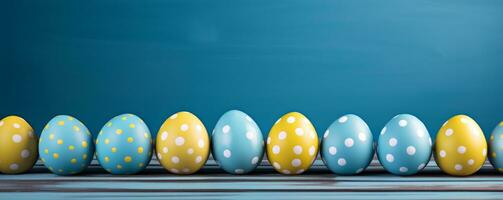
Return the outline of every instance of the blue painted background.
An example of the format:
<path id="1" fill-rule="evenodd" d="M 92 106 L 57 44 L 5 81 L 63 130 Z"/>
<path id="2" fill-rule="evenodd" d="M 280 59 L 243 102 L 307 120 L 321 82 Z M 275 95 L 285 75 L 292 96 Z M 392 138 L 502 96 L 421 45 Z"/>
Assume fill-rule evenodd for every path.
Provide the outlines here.
<path id="1" fill-rule="evenodd" d="M 33 1 L 10 1 L 5 9 L 8 16 L 2 28 L 3 57 L 0 78 L 0 115 L 18 114 L 24 117 L 38 130 L 56 114 L 70 114 L 80 119 L 95 133 L 113 116 L 127 112 L 139 114 L 155 133 L 165 118 L 177 111 L 188 110 L 200 117 L 210 131 L 220 115 L 230 109 L 241 109 L 254 117 L 266 135 L 276 118 L 289 111 L 299 111 L 310 117 L 321 135 L 333 120 L 346 113 L 354 113 L 366 119 L 375 135 L 391 117 L 400 113 L 411 113 L 423 120 L 433 136 L 444 121 L 454 114 L 465 113 L 477 120 L 487 135 L 503 117 L 503 1 L 493 0 L 391 0 L 385 1 L 363 0 L 159 0 Z"/>

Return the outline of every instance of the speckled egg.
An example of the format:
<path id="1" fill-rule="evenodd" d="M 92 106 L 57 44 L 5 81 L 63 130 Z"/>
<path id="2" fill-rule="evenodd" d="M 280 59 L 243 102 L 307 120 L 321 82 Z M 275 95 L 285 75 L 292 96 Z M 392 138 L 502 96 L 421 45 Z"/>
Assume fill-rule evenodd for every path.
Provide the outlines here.
<path id="1" fill-rule="evenodd" d="M 487 154 L 487 145 L 485 137 L 481 129 L 473 119 L 465 115 L 456 115 L 444 123 L 437 134 L 435 145 L 435 158 L 440 169 L 448 174 L 458 176 L 465 176 L 470 175 L 478 171 L 485 162 Z"/>
<path id="2" fill-rule="evenodd" d="M 39 148 L 40 157 L 49 170 L 58 175 L 70 175 L 79 173 L 85 170 L 92 160 L 94 153 L 94 144 L 92 141 L 92 136 L 86 126 L 77 119 L 71 116 L 65 115 L 58 115 L 49 121 L 43 130 L 40 137 Z"/>
<path id="3" fill-rule="evenodd" d="M 104 169 L 113 174 L 135 174 L 144 170 L 150 161 L 152 156 L 152 139 L 149 129 L 142 119 L 135 115 L 131 114 L 123 114 L 113 118 L 105 124 L 98 135 L 96 143 L 97 157 L 99 162 L 103 167 Z"/>
<path id="4" fill-rule="evenodd" d="M 225 113 L 218 121 L 212 133 L 212 151 L 215 159 L 226 172 L 233 174 L 243 174 L 248 173 L 254 170 L 260 162 L 264 153 L 264 143 L 261 131 L 253 119 L 243 112 L 236 110 L 232 110 Z"/>
<path id="5" fill-rule="evenodd" d="M 157 157 L 163 167 L 172 173 L 177 174 L 191 174 L 197 172 L 206 163 L 209 153 L 210 146 L 208 134 L 206 129 L 202 122 L 194 115 L 192 113 L 183 111 L 175 114 L 166 119 L 159 130 L 156 142 L 156 147 Z"/>
<path id="6" fill-rule="evenodd" d="M 427 129 L 423 123 L 419 119 L 412 115 L 408 114 L 400 114 L 391 119 L 382 130 L 378 139 L 377 154 L 380 162 L 385 169 L 389 172 L 396 175 L 410 175 L 415 174 L 422 170 L 428 163 L 431 157 L 431 151 L 432 147 L 431 138 Z"/>
<path id="7" fill-rule="evenodd" d="M 32 168 L 36 161 L 38 156 L 38 139 L 34 132 L 32 127 L 23 119 L 17 116 L 9 116 L 0 120 L 0 172 L 8 174 L 14 174 L 26 172 Z"/>
<path id="8" fill-rule="evenodd" d="M 495 128 L 491 134 L 489 144 L 489 159 L 491 163 L 494 167 L 496 169 L 500 172 L 503 172 L 503 122 L 502 120 Z"/>
<path id="9" fill-rule="evenodd" d="M 318 150 L 318 137 L 315 129 L 309 120 L 303 115 L 297 112 L 290 112 L 281 117 L 273 126 L 270 131 L 267 140 L 267 154 L 269 162 L 271 163 L 275 170 L 283 174 L 300 174 L 308 170 L 316 158 Z"/>
<path id="10" fill-rule="evenodd" d="M 341 117 L 337 120 L 333 122 L 325 132 L 323 138 L 321 145 L 321 155 L 326 166 L 334 173 L 342 175 L 351 175 L 361 173 L 370 163 L 373 157 L 374 153 L 373 136 L 367 124 L 359 117 L 353 114 L 349 114 Z"/>

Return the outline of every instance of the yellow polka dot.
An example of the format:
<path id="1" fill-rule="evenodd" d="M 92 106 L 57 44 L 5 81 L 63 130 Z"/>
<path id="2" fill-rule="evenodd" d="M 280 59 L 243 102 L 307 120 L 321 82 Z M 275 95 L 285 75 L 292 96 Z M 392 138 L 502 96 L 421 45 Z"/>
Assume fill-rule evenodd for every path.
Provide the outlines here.
<path id="1" fill-rule="evenodd" d="M 491 156 L 494 157 L 496 157 L 496 152 L 492 152 Z"/>
<path id="2" fill-rule="evenodd" d="M 59 157 L 59 154 L 57 153 L 53 153 L 53 157 L 56 159 L 60 158 Z"/>
<path id="3" fill-rule="evenodd" d="M 132 143 L 134 141 L 132 137 L 128 137 L 127 141 L 129 142 L 127 143 Z"/>
<path id="4" fill-rule="evenodd" d="M 88 145 L 86 141 L 82 141 L 82 145 L 85 149 Z"/>
<path id="5" fill-rule="evenodd" d="M 100 136 L 103 132 L 104 131 L 100 130 L 99 134 Z"/>
<path id="6" fill-rule="evenodd" d="M 55 136 L 53 135 L 55 134 L 50 134 L 49 137 L 50 140 L 53 140 Z"/>
<path id="7" fill-rule="evenodd" d="M 76 148 L 72 145 L 69 145 L 68 148 L 70 150 L 74 150 Z"/>
<path id="8" fill-rule="evenodd" d="M 499 126 L 503 126 L 503 121 L 499 123 Z"/>
<path id="9" fill-rule="evenodd" d="M 143 167 L 145 165 L 143 163 L 139 163 L 138 165 L 139 167 Z"/>
<path id="10" fill-rule="evenodd" d="M 494 141 L 494 136 L 492 134 L 490 137 L 491 142 L 493 139 Z"/>
<path id="11" fill-rule="evenodd" d="M 82 157 L 84 160 L 87 159 L 88 155 L 87 157 L 87 154 L 83 154 Z"/>
<path id="12" fill-rule="evenodd" d="M 143 147 L 138 147 L 138 151 L 137 149 L 138 153 L 141 153 L 139 154 L 143 153 L 144 150 Z"/>
<path id="13" fill-rule="evenodd" d="M 129 156 L 125 156 L 124 159 L 125 162 L 127 163 L 131 162 L 132 158 Z"/>
<path id="14" fill-rule="evenodd" d="M 44 149 L 44 153 L 47 154 L 49 153 L 49 151 L 46 147 L 46 149 Z"/>
<path id="15" fill-rule="evenodd" d="M 123 130 L 121 129 L 117 129 L 116 132 L 116 134 L 120 134 L 119 135 L 123 133 Z"/>
<path id="16" fill-rule="evenodd" d="M 126 118 L 125 116 L 120 119 L 124 121 L 127 120 L 127 116 Z"/>
<path id="17" fill-rule="evenodd" d="M 130 129 L 131 128 L 135 128 L 136 127 L 134 123 L 130 123 L 132 124 L 129 124 Z"/>
<path id="18" fill-rule="evenodd" d="M 60 126 L 64 126 L 65 122 L 63 121 L 59 121 L 58 124 Z"/>
<path id="19" fill-rule="evenodd" d="M 71 158 L 71 162 L 72 164 L 76 164 L 77 163 L 77 159 L 73 158 L 72 160 Z"/>
<path id="20" fill-rule="evenodd" d="M 114 153 L 117 151 L 116 147 L 112 147 L 111 151 Z"/>
<path id="21" fill-rule="evenodd" d="M 117 167 L 116 165 L 117 169 L 122 169 L 122 165 L 117 165 Z"/>
<path id="22" fill-rule="evenodd" d="M 59 139 L 58 141 L 57 139 L 57 144 L 61 145 L 62 143 L 63 145 L 63 140 Z"/>
<path id="23" fill-rule="evenodd" d="M 77 126 L 73 126 L 73 129 L 77 132 L 81 131 L 79 130 L 81 129 Z"/>
<path id="24" fill-rule="evenodd" d="M 97 144 L 100 142 L 98 141 L 100 140 L 96 139 L 95 142 Z"/>
<path id="25" fill-rule="evenodd" d="M 46 125 L 45 124 L 44 129 L 46 129 L 50 126 Z"/>
<path id="26" fill-rule="evenodd" d="M 503 134 L 500 134 L 500 138 L 503 139 Z"/>
<path id="27" fill-rule="evenodd" d="M 69 116 L 69 117 L 66 118 L 70 121 L 73 121 L 74 119 L 74 118 Z"/>
<path id="28" fill-rule="evenodd" d="M 106 125 L 107 127 L 111 127 L 112 125 L 111 121 L 110 123 L 109 121 Z"/>
<path id="29" fill-rule="evenodd" d="M 146 133 L 144 133 L 144 137 L 147 138 L 150 136 Z"/>
<path id="30" fill-rule="evenodd" d="M 109 139 L 105 139 L 105 144 L 109 144 L 110 140 L 109 142 Z"/>
<path id="31" fill-rule="evenodd" d="M 109 158 L 107 155 L 104 159 L 106 163 L 107 162 L 108 163 L 110 159 Z"/>

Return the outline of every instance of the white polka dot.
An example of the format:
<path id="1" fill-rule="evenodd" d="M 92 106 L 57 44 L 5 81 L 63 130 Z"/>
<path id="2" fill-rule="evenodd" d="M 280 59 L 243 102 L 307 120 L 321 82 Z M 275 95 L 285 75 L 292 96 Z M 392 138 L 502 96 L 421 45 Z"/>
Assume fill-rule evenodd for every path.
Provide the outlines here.
<path id="1" fill-rule="evenodd" d="M 300 128 L 296 128 L 295 131 L 296 135 L 301 136 L 305 135 L 304 134 L 304 130 Z"/>
<path id="2" fill-rule="evenodd" d="M 197 156 L 195 160 L 195 163 L 200 163 L 202 161 L 202 157 L 201 156 Z"/>
<path id="3" fill-rule="evenodd" d="M 279 163 L 275 162 L 273 164 L 274 168 L 279 169 L 281 169 L 281 167 Z"/>
<path id="4" fill-rule="evenodd" d="M 316 136 L 316 134 L 312 131 L 310 131 L 309 134 L 312 139 L 314 139 Z"/>
<path id="5" fill-rule="evenodd" d="M 180 130 L 184 132 L 188 130 L 189 128 L 189 126 L 187 124 L 183 124 L 180 126 Z"/>
<path id="6" fill-rule="evenodd" d="M 21 126 L 17 123 L 14 123 L 13 126 L 14 128 L 19 129 L 20 127 Z"/>
<path id="7" fill-rule="evenodd" d="M 314 155 L 316 150 L 314 146 L 311 146 L 309 149 L 309 155 L 312 156 Z"/>
<path id="8" fill-rule="evenodd" d="M 285 170 L 282 171 L 283 174 L 290 174 L 290 171 L 285 169 Z"/>
<path id="9" fill-rule="evenodd" d="M 386 156 L 386 160 L 391 163 L 392 162 L 394 161 L 394 156 L 391 154 L 387 154 Z"/>
<path id="10" fill-rule="evenodd" d="M 256 156 L 252 158 L 251 163 L 252 164 L 254 165 L 258 163 L 259 158 Z"/>
<path id="11" fill-rule="evenodd" d="M 413 155 L 416 153 L 416 148 L 412 146 L 408 146 L 406 149 L 407 154 L 412 156 Z"/>
<path id="12" fill-rule="evenodd" d="M 202 127 L 198 124 L 197 126 L 196 124 L 196 129 L 197 131 L 201 131 L 202 129 Z"/>
<path id="13" fill-rule="evenodd" d="M 329 153 L 332 155 L 336 155 L 337 151 L 337 148 L 333 146 L 329 147 Z"/>
<path id="14" fill-rule="evenodd" d="M 384 135 L 387 129 L 385 126 L 381 131 L 381 133 L 379 134 Z"/>
<path id="15" fill-rule="evenodd" d="M 256 134 L 254 131 L 248 131 L 246 134 L 247 139 L 252 140 L 255 138 Z"/>
<path id="16" fill-rule="evenodd" d="M 229 149 L 225 149 L 223 152 L 224 157 L 229 158 L 231 157 L 231 151 Z"/>
<path id="17" fill-rule="evenodd" d="M 453 134 L 453 130 L 452 129 L 448 129 L 445 131 L 445 135 L 447 136 L 451 136 Z"/>
<path id="18" fill-rule="evenodd" d="M 345 146 L 348 147 L 348 148 L 353 146 L 354 144 L 354 140 L 351 138 L 346 138 L 344 142 Z"/>
<path id="19" fill-rule="evenodd" d="M 473 165 L 474 164 L 474 160 L 472 159 L 470 159 L 467 161 L 468 165 Z"/>
<path id="20" fill-rule="evenodd" d="M 463 116 L 460 120 L 462 123 L 467 124 L 468 122 L 469 121 L 465 118 Z"/>
<path id="21" fill-rule="evenodd" d="M 482 151 L 482 155 L 485 156 L 487 155 L 487 149 L 483 149 Z"/>
<path id="22" fill-rule="evenodd" d="M 278 139 L 280 140 L 284 140 L 287 136 L 287 133 L 283 131 L 281 131 L 278 135 Z M 267 142 L 270 143 L 270 141 Z"/>
<path id="23" fill-rule="evenodd" d="M 392 138 L 389 140 L 389 144 L 391 147 L 395 147 L 396 146 L 398 141 L 397 140 L 396 138 Z"/>
<path id="24" fill-rule="evenodd" d="M 17 170 L 19 167 L 19 165 L 15 163 L 12 164 L 8 167 L 12 170 Z"/>
<path id="25" fill-rule="evenodd" d="M 168 153 L 168 149 L 169 148 L 165 147 L 162 149 L 163 153 Z"/>
<path id="26" fill-rule="evenodd" d="M 457 148 L 457 152 L 461 154 L 464 154 L 466 151 L 466 147 L 464 146 L 460 146 Z"/>
<path id="27" fill-rule="evenodd" d="M 167 139 L 168 135 L 168 132 L 165 131 L 161 133 L 161 140 L 163 140 L 163 141 Z"/>
<path id="28" fill-rule="evenodd" d="M 416 168 L 419 170 L 423 169 L 425 166 L 425 165 L 426 164 L 422 163 Z"/>
<path id="29" fill-rule="evenodd" d="M 442 158 L 446 156 L 446 152 L 443 150 L 442 149 L 439 153 L 440 157 L 442 157 Z"/>
<path id="30" fill-rule="evenodd" d="M 182 171 L 186 173 L 190 171 L 191 170 L 187 168 L 183 168 Z"/>
<path id="31" fill-rule="evenodd" d="M 301 160 L 299 159 L 293 159 L 291 163 L 293 167 L 297 167 L 301 165 Z"/>
<path id="32" fill-rule="evenodd" d="M 463 166 L 459 164 L 456 164 L 455 166 L 455 170 L 459 171 L 463 169 Z"/>
<path id="33" fill-rule="evenodd" d="M 20 135 L 16 134 L 12 136 L 12 139 L 14 143 L 20 143 L 22 141 L 22 137 Z"/>
<path id="34" fill-rule="evenodd" d="M 159 153 L 157 153 L 157 155 L 158 159 L 162 160 L 162 155 Z"/>
<path id="35" fill-rule="evenodd" d="M 169 170 L 173 173 L 179 173 L 179 170 L 174 168 L 172 168 Z"/>
<path id="36" fill-rule="evenodd" d="M 179 159 L 177 156 L 173 156 L 171 159 L 172 162 L 176 164 L 177 162 L 178 164 L 180 160 Z"/>
<path id="37" fill-rule="evenodd" d="M 296 174 L 300 174 L 304 172 L 304 169 L 298 169 L 300 170 L 296 171 Z"/>
<path id="38" fill-rule="evenodd" d="M 174 119 L 177 118 L 178 114 L 175 114 L 171 116 L 170 119 Z"/>
<path id="39" fill-rule="evenodd" d="M 31 155 L 30 154 L 29 150 L 25 149 L 23 151 L 22 149 L 21 156 L 23 158 L 27 158 Z"/>
<path id="40" fill-rule="evenodd" d="M 329 130 L 326 130 L 323 137 L 326 138 L 327 138 L 329 134 Z"/>
<path id="41" fill-rule="evenodd" d="M 224 125 L 222 129 L 222 132 L 226 134 L 231 130 L 229 129 L 231 129 L 229 125 Z"/>
<path id="42" fill-rule="evenodd" d="M 269 136 L 267 139 L 267 144 L 270 144 L 271 142 L 271 138 Z"/>
<path id="43" fill-rule="evenodd" d="M 194 152 L 193 148 L 189 148 L 187 151 L 188 154 L 190 155 L 194 153 Z"/>
<path id="44" fill-rule="evenodd" d="M 301 146 L 299 145 L 297 145 L 293 147 L 293 152 L 298 155 L 300 155 L 301 154 L 303 150 Z"/>
<path id="45" fill-rule="evenodd" d="M 178 146 L 180 146 L 184 144 L 185 142 L 184 138 L 180 136 L 175 139 L 175 144 Z"/>
<path id="46" fill-rule="evenodd" d="M 198 146 L 199 148 L 203 148 L 205 145 L 205 143 L 201 138 L 198 142 Z"/>
<path id="47" fill-rule="evenodd" d="M 237 174 L 243 174 L 244 173 L 244 169 L 236 169 L 233 171 Z"/>
<path id="48" fill-rule="evenodd" d="M 346 160 L 344 158 L 340 158 L 340 160 L 339 158 L 337 162 L 339 166 L 345 166 L 346 164 Z"/>
<path id="49" fill-rule="evenodd" d="M 292 116 L 291 116 L 287 118 L 287 122 L 290 123 L 294 123 L 295 122 L 295 118 Z"/>
<path id="50" fill-rule="evenodd" d="M 33 138 L 34 136 L 32 131 L 29 131 L 28 134 L 30 138 Z"/>
<path id="51" fill-rule="evenodd" d="M 348 119 L 348 117 L 346 116 L 344 116 L 338 119 L 339 124 L 340 123 L 345 123 Z"/>
<path id="52" fill-rule="evenodd" d="M 406 167 L 401 167 L 400 166 L 399 171 L 403 173 L 408 171 L 408 168 Z"/>
<path id="53" fill-rule="evenodd" d="M 274 145 L 272 149 L 272 150 L 274 154 L 278 154 L 280 151 L 280 147 L 278 145 Z"/>
<path id="54" fill-rule="evenodd" d="M 417 130 L 416 132 L 418 137 L 422 138 L 425 134 L 423 130 Z"/>
<path id="55" fill-rule="evenodd" d="M 402 120 L 399 121 L 399 126 L 402 127 L 403 127 L 407 126 L 408 122 L 407 121 L 402 119 Z"/>
<path id="56" fill-rule="evenodd" d="M 358 136 L 359 139 L 364 142 L 364 140 L 365 142 L 367 138 L 365 134 L 363 133 L 359 133 Z"/>
<path id="57" fill-rule="evenodd" d="M 4 121 L 0 121 L 0 126 L 3 126 L 4 125 Z"/>

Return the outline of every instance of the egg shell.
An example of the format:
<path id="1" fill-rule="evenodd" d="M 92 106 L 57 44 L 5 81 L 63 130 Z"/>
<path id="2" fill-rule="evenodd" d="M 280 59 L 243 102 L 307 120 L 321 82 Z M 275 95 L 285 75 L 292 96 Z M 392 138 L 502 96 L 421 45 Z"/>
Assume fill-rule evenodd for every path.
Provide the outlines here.
<path id="1" fill-rule="evenodd" d="M 465 115 L 456 115 L 448 120 L 440 129 L 437 134 L 435 145 L 435 158 L 437 163 L 441 170 L 448 174 L 456 176 L 468 176 L 478 171 L 483 165 L 486 159 L 487 153 L 487 145 L 485 137 L 481 129 L 473 119 Z"/>
<path id="2" fill-rule="evenodd" d="M 208 159 L 210 146 L 208 134 L 204 125 L 193 113 L 183 111 L 175 114 L 166 119 L 159 130 L 156 142 L 156 155 L 162 166 L 170 172 L 176 174 L 193 174 L 202 168 Z"/>
<path id="3" fill-rule="evenodd" d="M 419 119 L 412 115 L 408 114 L 400 114 L 391 119 L 382 130 L 378 139 L 377 154 L 381 165 L 389 172 L 396 175 L 412 175 L 417 173 L 423 169 L 428 163 L 430 161 L 432 145 L 431 138 L 427 129 L 423 123 Z"/>
<path id="4" fill-rule="evenodd" d="M 38 157 L 38 138 L 34 133 L 33 129 L 23 118 L 16 116 L 9 116 L 0 120 L 0 172 L 8 174 L 16 174 L 25 172 L 31 169 L 35 163 Z"/>
<path id="5" fill-rule="evenodd" d="M 503 122 L 502 120 L 495 128 L 491 134 L 489 144 L 489 159 L 494 168 L 503 173 Z"/>
<path id="6" fill-rule="evenodd" d="M 264 153 L 264 143 L 261 131 L 253 119 L 243 112 L 236 110 L 231 110 L 222 115 L 218 121 L 212 133 L 212 148 L 213 156 L 223 170 L 232 174 L 244 174 L 253 171 L 261 161 Z"/>
<path id="7" fill-rule="evenodd" d="M 373 136 L 367 124 L 359 117 L 352 114 L 341 116 L 338 120 L 334 121 L 324 133 L 321 145 L 321 155 L 326 166 L 334 173 L 342 175 L 351 175 L 361 173 L 370 163 L 374 154 Z"/>
<path id="8" fill-rule="evenodd" d="M 315 129 L 309 120 L 302 114 L 298 112 L 291 112 L 284 115 L 274 124 L 269 133 L 267 140 L 267 154 L 269 162 L 271 163 L 275 170 L 283 174 L 300 174 L 308 170 L 316 158 L 318 151 L 318 137 Z"/>
<path id="9" fill-rule="evenodd" d="M 105 170 L 112 174 L 117 174 L 121 175 L 126 174 L 135 174 L 144 170 L 150 162 L 152 155 L 152 139 L 149 129 L 142 119 L 135 115 L 131 114 L 123 114 L 113 118 L 104 125 L 99 134 L 96 141 L 97 158 L 99 162 Z"/>
<path id="10" fill-rule="evenodd" d="M 40 136 L 39 149 L 40 156 L 46 167 L 52 172 L 58 175 L 70 175 L 79 173 L 85 170 L 90 163 L 94 155 L 94 145 L 91 134 L 85 125 L 77 119 L 71 116 L 65 115 L 58 115 L 50 120 L 46 125 Z"/>

